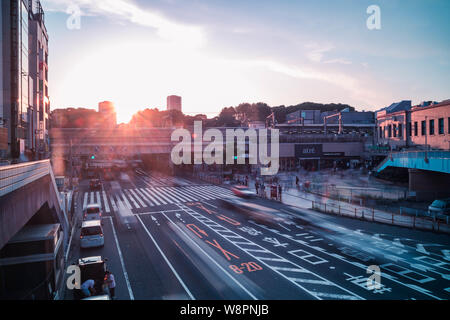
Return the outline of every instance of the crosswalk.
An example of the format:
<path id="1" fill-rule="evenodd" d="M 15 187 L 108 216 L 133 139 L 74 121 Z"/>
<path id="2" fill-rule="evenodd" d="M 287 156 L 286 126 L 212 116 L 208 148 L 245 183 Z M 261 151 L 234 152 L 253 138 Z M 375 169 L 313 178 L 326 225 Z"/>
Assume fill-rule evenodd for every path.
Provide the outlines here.
<path id="1" fill-rule="evenodd" d="M 139 178 L 147 185 L 151 187 L 170 186 L 187 186 L 193 183 L 183 178 L 171 176 L 167 176 L 157 172 L 146 172 L 141 169 L 136 169 L 136 173 Z"/>
<path id="2" fill-rule="evenodd" d="M 124 189 L 108 194 L 104 191 L 97 191 L 85 192 L 83 196 L 83 209 L 89 204 L 95 203 L 100 204 L 105 213 L 118 212 L 121 207 L 126 207 L 131 210 L 157 206 L 197 201 L 221 199 L 234 197 L 233 193 L 228 189 L 216 186 L 208 185 L 200 185 L 198 186 L 185 186 L 171 187 L 167 186 L 161 187 L 151 187 Z"/>

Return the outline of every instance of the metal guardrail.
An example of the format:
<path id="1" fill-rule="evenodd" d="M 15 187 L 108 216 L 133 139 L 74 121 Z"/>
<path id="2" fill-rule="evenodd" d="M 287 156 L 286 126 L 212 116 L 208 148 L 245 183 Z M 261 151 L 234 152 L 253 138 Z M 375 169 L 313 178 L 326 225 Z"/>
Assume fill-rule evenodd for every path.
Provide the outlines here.
<path id="1" fill-rule="evenodd" d="M 50 160 L 41 160 L 43 161 L 30 162 L 0 167 L 0 197 L 1 197 L 18 189 L 49 174 L 52 172 L 51 167 Z"/>

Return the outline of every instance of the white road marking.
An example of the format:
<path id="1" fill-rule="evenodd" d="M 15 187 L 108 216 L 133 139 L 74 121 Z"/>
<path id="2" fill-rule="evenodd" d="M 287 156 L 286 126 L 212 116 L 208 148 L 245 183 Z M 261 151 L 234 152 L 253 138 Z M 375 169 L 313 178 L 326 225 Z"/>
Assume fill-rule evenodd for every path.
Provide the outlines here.
<path id="1" fill-rule="evenodd" d="M 192 294 L 174 268 L 168 259 L 155 240 L 141 219 L 139 215 L 135 215 L 140 222 L 146 232 L 162 256 L 165 261 L 180 283 L 190 298 L 191 300 L 195 300 L 194 296 Z"/>
<path id="2" fill-rule="evenodd" d="M 187 238 L 188 239 L 204 254 L 220 269 L 234 282 L 246 292 L 252 299 L 257 300 L 258 300 L 253 294 L 238 281 L 228 272 L 214 259 L 206 252 L 194 241 L 193 242 L 192 238 L 187 235 L 180 227 L 164 214 L 162 215 L 169 221 L 184 234 Z"/>
<path id="3" fill-rule="evenodd" d="M 146 193 L 147 195 L 153 199 L 152 196 L 157 199 L 163 204 L 167 204 L 170 203 L 167 199 L 160 197 L 159 194 L 158 194 L 154 192 L 154 188 L 146 188 L 141 190 Z"/>
<path id="4" fill-rule="evenodd" d="M 141 206 L 142 207 L 147 207 L 147 206 L 143 201 L 137 194 L 135 191 L 135 190 L 131 189 L 129 191 L 131 192 L 133 196 L 137 199 Z M 136 190 L 137 191 L 137 188 Z"/>
<path id="5" fill-rule="evenodd" d="M 112 218 L 111 216 L 107 217 L 109 218 L 112 228 L 115 241 L 116 245 L 118 251 L 121 264 L 126 283 L 127 286 L 130 299 L 130 300 L 134 300 L 134 297 L 131 286 L 125 266 L 122 254 L 118 240 L 115 228 L 113 222 Z"/>
<path id="6" fill-rule="evenodd" d="M 125 204 L 128 208 L 128 209 L 132 210 L 133 209 L 131 205 L 128 201 L 123 192 L 122 191 L 120 192 L 121 198 L 124 200 L 122 201 L 126 203 Z"/>
<path id="7" fill-rule="evenodd" d="M 139 209 L 140 207 L 139 205 L 132 196 L 130 192 L 130 190 L 126 189 L 124 191 L 125 195 L 127 195 L 129 200 L 132 202 L 135 208 Z"/>
<path id="8" fill-rule="evenodd" d="M 87 191 L 84 195 L 83 208 L 83 210 L 86 208 L 88 199 L 88 194 Z"/>
<path id="9" fill-rule="evenodd" d="M 102 194 L 105 206 L 105 211 L 108 213 L 110 213 L 110 209 L 108 203 L 105 191 L 103 191 Z"/>
<path id="10" fill-rule="evenodd" d="M 419 292 L 423 294 L 438 300 L 442 300 L 443 299 L 431 294 L 426 290 L 425 290 L 420 287 L 412 285 L 406 284 L 398 280 L 397 280 L 393 277 L 388 277 L 389 280 L 401 285 L 409 288 Z M 326 255 L 330 256 L 350 264 L 364 270 L 365 273 L 368 267 L 359 263 L 347 260 L 346 258 L 338 254 L 332 253 L 330 253 L 324 250 L 323 251 L 319 251 Z M 312 246 L 307 243 L 303 241 L 292 239 L 291 240 L 301 244 L 304 246 L 314 250 L 318 250 L 318 249 L 317 247 Z M 278 234 L 280 234 L 271 229 L 261 225 L 255 224 L 256 225 L 271 232 Z M 380 239 L 378 234 L 378 239 Z"/>
<path id="11" fill-rule="evenodd" d="M 210 225 L 214 224 L 218 225 L 227 230 L 227 233 L 231 233 L 237 236 L 240 236 L 241 241 L 230 240 L 227 234 L 223 234 L 219 231 L 216 232 L 230 243 L 236 246 L 278 274 L 307 293 L 321 301 L 321 296 L 317 294 L 318 292 L 314 290 L 309 290 L 299 283 L 291 280 L 289 277 L 273 267 L 266 261 L 281 262 L 287 264 L 297 269 L 303 269 L 303 268 L 292 262 L 282 257 L 251 241 L 244 237 L 237 234 L 223 226 L 184 205 L 179 205 L 180 208 L 189 215 L 198 221 L 209 227 Z M 342 299 L 363 299 L 363 298 L 352 292 L 308 270 L 309 274 L 321 280 L 328 281 L 330 287 L 335 290 L 337 289 L 345 292 L 347 294 L 341 294 L 329 293 L 341 298 Z M 266 254 L 271 254 L 274 258 L 258 256 L 235 243 L 243 241 L 248 244 L 249 243 L 264 250 Z M 208 224 L 204 222 L 208 220 Z"/>
<path id="12" fill-rule="evenodd" d="M 153 206 L 157 203 L 155 202 L 154 202 L 146 195 L 137 188 L 136 190 L 135 188 L 136 193 L 138 193 L 144 200 L 145 201 L 147 202 L 148 206 L 152 207 Z"/>

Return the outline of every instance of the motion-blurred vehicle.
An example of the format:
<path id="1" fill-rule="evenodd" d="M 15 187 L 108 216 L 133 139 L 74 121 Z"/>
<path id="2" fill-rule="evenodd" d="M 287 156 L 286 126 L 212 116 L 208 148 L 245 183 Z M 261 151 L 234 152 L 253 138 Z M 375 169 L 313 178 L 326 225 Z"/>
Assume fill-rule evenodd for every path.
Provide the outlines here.
<path id="1" fill-rule="evenodd" d="M 110 295 L 105 294 L 101 294 L 101 295 L 92 296 L 85 298 L 81 299 L 84 300 L 110 300 L 112 299 L 108 296 Z"/>
<path id="2" fill-rule="evenodd" d="M 429 205 L 428 210 L 428 214 L 433 217 L 445 216 L 449 216 L 450 214 L 450 198 L 446 198 L 448 199 L 435 200 Z"/>
<path id="3" fill-rule="evenodd" d="M 237 186 L 233 186 L 231 190 L 237 196 L 243 198 L 250 198 L 255 196 L 255 193 L 246 186 L 240 185 L 235 185 Z"/>
<path id="4" fill-rule="evenodd" d="M 83 211 L 83 221 L 96 220 L 101 220 L 102 214 L 102 212 L 100 204 L 96 203 L 92 204 L 89 204 Z"/>
<path id="5" fill-rule="evenodd" d="M 97 190 L 101 189 L 102 184 L 101 183 L 100 179 L 96 178 L 90 180 L 90 189 L 93 190 Z"/>
<path id="6" fill-rule="evenodd" d="M 265 206 L 255 203 L 238 199 L 229 198 L 220 200 L 222 206 L 230 209 L 235 212 L 239 212 L 246 216 L 249 219 L 261 224 L 270 225 L 276 225 L 281 223 L 293 224 L 292 218 L 289 214 L 282 213 L 278 210 Z"/>
<path id="7" fill-rule="evenodd" d="M 93 220 L 89 221 L 85 221 L 82 223 L 80 239 L 80 248 L 86 248 L 99 247 L 104 246 L 104 237 L 102 225 L 100 220 Z"/>
<path id="8" fill-rule="evenodd" d="M 74 289 L 74 298 L 78 300 L 78 299 L 93 300 L 109 300 L 104 298 L 103 285 L 106 268 L 106 264 L 107 258 L 104 259 L 100 256 L 92 256 L 79 259 L 77 266 L 79 267 L 80 271 L 81 284 L 85 282 L 86 280 L 91 279 L 95 281 L 95 285 L 94 288 L 96 292 L 95 296 L 85 298 L 81 290 L 79 289 Z M 96 299 L 94 298 L 99 297 Z"/>

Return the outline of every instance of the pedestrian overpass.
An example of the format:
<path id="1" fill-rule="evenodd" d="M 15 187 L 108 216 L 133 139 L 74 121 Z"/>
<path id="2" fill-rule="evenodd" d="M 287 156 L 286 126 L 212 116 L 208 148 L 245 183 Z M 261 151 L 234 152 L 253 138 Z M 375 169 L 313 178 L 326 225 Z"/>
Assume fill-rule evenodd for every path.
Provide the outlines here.
<path id="1" fill-rule="evenodd" d="M 404 152 L 395 152 L 386 157 L 384 161 L 378 166 L 376 170 L 378 173 L 389 167 L 395 167 L 430 171 L 450 174 L 450 151 L 408 151 Z"/>
<path id="2" fill-rule="evenodd" d="M 0 167 L 0 249 L 32 219 L 34 218 L 37 223 L 60 223 L 64 234 L 64 238 L 67 239 L 69 223 L 68 218 L 62 209 L 64 205 L 60 197 L 51 165 L 50 160 L 41 160 L 43 161 L 30 162 Z M 40 213 L 38 218 L 35 217 L 37 213 Z"/>
<path id="3" fill-rule="evenodd" d="M 448 151 L 416 151 L 394 152 L 387 156 L 378 166 L 375 170 L 378 174 L 389 167 L 396 168 L 403 168 L 408 169 L 409 177 L 409 190 L 415 194 L 417 200 L 432 200 L 441 198 L 450 197 L 450 190 L 449 186 L 450 180 L 450 150 Z"/>

